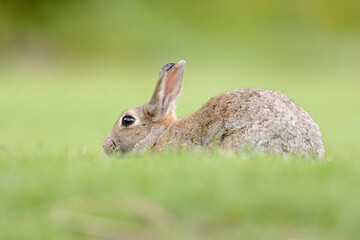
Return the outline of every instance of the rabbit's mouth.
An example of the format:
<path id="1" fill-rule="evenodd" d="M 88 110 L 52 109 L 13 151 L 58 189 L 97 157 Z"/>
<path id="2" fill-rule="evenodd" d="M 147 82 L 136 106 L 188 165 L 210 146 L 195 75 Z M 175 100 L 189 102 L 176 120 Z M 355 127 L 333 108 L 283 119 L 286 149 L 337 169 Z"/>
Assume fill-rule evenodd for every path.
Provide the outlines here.
<path id="1" fill-rule="evenodd" d="M 106 155 L 110 156 L 119 155 L 123 155 L 130 151 L 126 148 L 127 147 L 122 145 L 119 140 L 115 139 L 106 139 L 103 144 L 103 148 Z"/>

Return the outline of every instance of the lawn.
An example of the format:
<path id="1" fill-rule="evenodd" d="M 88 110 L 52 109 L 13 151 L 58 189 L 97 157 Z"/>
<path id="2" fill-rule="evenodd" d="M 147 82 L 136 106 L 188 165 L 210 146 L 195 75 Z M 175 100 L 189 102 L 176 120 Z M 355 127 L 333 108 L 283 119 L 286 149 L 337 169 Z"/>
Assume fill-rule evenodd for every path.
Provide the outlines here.
<path id="1" fill-rule="evenodd" d="M 0 240 L 73 240 L 87 239 L 146 240 L 208 240 L 257 239 L 310 240 L 327 239 L 342 240 L 359 239 L 360 233 L 360 106 L 360 0 L 231 1 L 206 0 L 192 1 L 82 1 L 14 0 L 0 2 Z M 177 104 L 177 116 L 181 118 L 193 113 L 214 95 L 246 86 L 281 91 L 310 113 L 321 129 L 327 156 L 321 161 L 291 157 L 287 158 L 244 152 L 235 155 L 215 148 L 203 149 L 198 152 L 177 152 L 147 153 L 143 155 L 109 158 L 103 153 L 102 142 L 122 112 L 126 109 L 146 103 L 153 91 L 158 71 L 166 62 L 183 60 L 187 62 L 183 90 Z"/>

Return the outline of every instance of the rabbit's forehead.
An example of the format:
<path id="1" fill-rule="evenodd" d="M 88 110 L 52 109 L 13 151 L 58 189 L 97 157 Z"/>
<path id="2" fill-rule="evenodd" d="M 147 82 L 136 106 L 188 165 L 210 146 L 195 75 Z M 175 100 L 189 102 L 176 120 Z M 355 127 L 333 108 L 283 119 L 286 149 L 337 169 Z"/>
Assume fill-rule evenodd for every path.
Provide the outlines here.
<path id="1" fill-rule="evenodd" d="M 120 117 L 122 117 L 126 115 L 130 115 L 136 118 L 142 117 L 140 116 L 144 113 L 143 112 L 141 107 L 135 107 L 124 111 L 121 115 Z"/>

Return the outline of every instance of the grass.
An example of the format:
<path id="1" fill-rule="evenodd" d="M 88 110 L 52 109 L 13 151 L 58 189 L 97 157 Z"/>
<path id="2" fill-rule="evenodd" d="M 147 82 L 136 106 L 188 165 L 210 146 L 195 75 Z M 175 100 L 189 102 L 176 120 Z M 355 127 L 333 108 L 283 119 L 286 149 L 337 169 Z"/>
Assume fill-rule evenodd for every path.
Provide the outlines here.
<path id="1" fill-rule="evenodd" d="M 360 206 L 360 137 L 360 80 L 360 30 L 359 0 L 336 1 L 177 1 L 173 4 L 168 1 L 31 1 L 18 0 L 0 4 L 0 240 L 47 239 L 56 240 L 69 239 L 184 240 L 262 239 L 311 240 L 326 239 L 343 240 L 359 238 Z M 325 161 L 318 162 L 307 159 L 259 155 L 248 153 L 232 155 L 217 149 L 210 149 L 197 152 L 167 152 L 108 159 L 103 152 L 101 143 L 122 111 L 128 108 L 144 104 L 151 95 L 161 64 L 182 59 L 188 60 L 183 91 L 177 103 L 177 114 L 181 118 L 194 112 L 211 97 L 222 92 L 244 87 L 255 87 L 282 91 L 311 114 L 322 130 L 326 151 Z"/>
<path id="2" fill-rule="evenodd" d="M 322 162 L 313 162 L 306 159 L 293 158 L 285 160 L 277 156 L 256 155 L 249 153 L 230 155 L 220 150 L 206 150 L 199 152 L 168 152 L 120 158 L 108 158 L 102 153 L 101 142 L 121 112 L 126 108 L 143 104 L 151 94 L 157 73 L 149 67 L 140 72 L 133 68 L 129 69 L 99 66 L 84 69 L 60 66 L 41 69 L 32 66 L 17 68 L 6 66 L 0 68 L 1 79 L 0 88 L 0 239 L 204 239 L 356 239 L 359 234 L 360 196 L 358 189 L 360 182 L 360 169 L 358 144 L 360 112 L 357 107 L 359 83 L 356 79 L 359 70 L 344 71 L 352 66 L 341 66 L 322 75 L 318 72 L 310 71 L 303 73 L 268 71 L 246 70 L 246 66 L 236 67 L 225 65 L 216 67 L 217 74 L 206 72 L 206 64 L 195 60 L 193 68 L 189 63 L 182 96 L 178 103 L 178 113 L 180 117 L 190 114 L 216 93 L 241 87 L 258 87 L 281 90 L 310 112 L 322 129 L 327 152 L 326 160 Z M 218 81 L 219 74 L 228 81 Z"/>
<path id="3" fill-rule="evenodd" d="M 360 194 L 357 190 L 360 179 L 360 163 L 354 160 L 344 159 L 335 159 L 330 162 L 315 163 L 301 159 L 291 159 L 284 161 L 278 157 L 245 154 L 229 156 L 220 151 L 206 151 L 199 153 L 184 152 L 180 153 L 168 152 L 121 159 L 109 159 L 103 156 L 95 156 L 87 152 L 71 155 L 65 153 L 61 155 L 53 155 L 46 151 L 41 151 L 31 156 L 12 156 L 2 150 L 0 170 L 1 208 L 1 239 L 91 239 L 97 237 L 104 239 L 291 239 L 355 239 L 359 233 L 358 227 L 360 208 L 359 204 Z"/>

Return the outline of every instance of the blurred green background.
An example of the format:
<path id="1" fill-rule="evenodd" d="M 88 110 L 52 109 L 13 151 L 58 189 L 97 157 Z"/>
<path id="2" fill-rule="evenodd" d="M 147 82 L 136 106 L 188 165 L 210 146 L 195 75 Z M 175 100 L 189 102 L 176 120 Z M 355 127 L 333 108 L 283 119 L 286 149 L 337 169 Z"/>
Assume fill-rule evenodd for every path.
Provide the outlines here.
<path id="1" fill-rule="evenodd" d="M 246 87 L 257 87 L 283 91 L 312 115 L 323 130 L 325 143 L 329 151 L 357 148 L 356 136 L 360 135 L 357 125 L 360 119 L 359 97 L 360 55 L 360 2 L 355 0 L 333 1 L 318 0 L 278 1 L 116 1 L 67 1 L 16 0 L 0 2 L 0 49 L 1 53 L 0 78 L 0 142 L 16 150 L 35 147 L 39 144 L 59 148 L 77 149 L 84 146 L 100 149 L 101 138 L 108 132 L 119 114 L 126 108 L 142 104 L 149 98 L 156 81 L 157 71 L 167 62 L 184 59 L 188 62 L 183 93 L 178 102 L 178 115 L 182 117 L 195 111 L 212 96 L 223 91 Z"/>
<path id="2" fill-rule="evenodd" d="M 101 139 L 110 129 L 117 117 L 124 109 L 144 103 L 150 96 L 156 81 L 157 71 L 167 62 L 184 59 L 188 62 L 183 93 L 178 103 L 178 115 L 182 117 L 195 111 L 212 96 L 223 91 L 246 87 L 256 87 L 282 91 L 307 110 L 319 124 L 324 134 L 324 140 L 330 151 L 334 149 L 345 151 L 351 147 L 357 148 L 356 136 L 360 135 L 358 124 L 360 117 L 359 98 L 360 70 L 360 2 L 355 0 L 333 1 L 318 0 L 276 1 L 117 1 L 67 1 L 15 0 L 0 2 L 0 47 L 1 53 L 0 92 L 0 142 L 14 149 L 33 148 L 39 144 L 59 148 L 77 149 L 81 147 L 100 148 Z"/>
<path id="3" fill-rule="evenodd" d="M 292 235 L 297 239 L 318 239 L 322 235 L 336 239 L 350 239 L 358 233 L 355 225 L 358 220 L 353 214 L 360 210 L 355 204 L 360 197 L 352 187 L 359 183 L 360 95 L 360 0 L 243 0 L 155 1 L 135 0 L 131 1 L 61 0 L 0 0 L 0 196 L 1 209 L 6 217 L 0 222 L 0 238 L 5 239 L 58 239 L 83 238 L 77 235 L 61 235 L 53 225 L 48 225 L 48 206 L 61 199 L 91 193 L 97 195 L 129 192 L 147 196 L 165 205 L 185 223 L 189 218 L 189 226 L 180 224 L 162 239 L 203 239 L 201 232 L 213 232 L 211 239 L 230 239 L 234 236 L 244 236 L 250 239 L 262 239 L 263 235 L 256 230 L 256 223 L 264 227 L 264 234 L 272 239 L 282 239 Z M 185 59 L 187 63 L 183 92 L 177 103 L 178 118 L 194 112 L 211 97 L 224 91 L 245 87 L 255 87 L 282 91 L 311 114 L 322 129 L 329 165 L 298 165 L 284 166 L 262 157 L 259 163 L 244 166 L 238 163 L 236 156 L 230 161 L 220 153 L 208 156 L 165 154 L 158 163 L 150 156 L 110 160 L 104 156 L 101 144 L 122 111 L 131 107 L 144 104 L 151 95 L 157 79 L 157 72 L 165 63 Z M 223 216 L 234 229 L 241 223 L 245 224 L 245 231 L 236 232 L 210 221 L 217 218 L 226 205 L 236 213 Z M 252 214 L 242 212 L 248 206 L 269 206 L 259 210 L 251 222 L 241 222 Z M 242 193 L 262 196 L 264 202 L 249 197 L 234 205 L 233 198 L 242 197 Z M 325 203 L 320 206 L 312 226 L 306 225 L 312 218 L 313 202 Z M 279 211 L 278 220 L 269 225 L 272 211 Z M 19 233 L 12 223 L 22 222 L 24 231 Z M 225 195 L 224 199 L 217 198 L 212 202 L 207 201 L 207 196 Z M 275 182 L 271 182 L 269 188 L 260 184 L 275 176 Z M 310 184 L 313 200 L 303 192 Z M 280 189 L 293 189 L 290 195 L 283 196 Z M 194 215 L 182 206 L 184 202 L 189 209 L 199 211 Z M 218 182 L 217 188 L 209 189 L 209 183 Z M 212 171 L 218 167 L 230 174 Z M 220 228 L 202 228 L 209 223 Z M 167 163 L 168 159 L 174 159 L 180 163 Z M 186 187 L 180 177 L 187 176 Z M 244 187 L 249 180 L 254 188 Z M 242 192 L 233 195 L 239 185 Z M 345 205 L 347 195 L 353 201 Z M 224 165 L 217 162 L 220 158 L 225 161 Z M 284 202 L 289 202 L 289 208 L 284 208 Z M 182 162 L 181 158 L 188 159 L 190 163 Z M 273 196 L 266 189 L 274 189 Z M 103 179 L 99 182 L 92 182 L 99 177 Z M 260 163 L 265 169 L 256 168 Z M 210 176 L 202 169 L 210 170 Z M 90 203 L 86 208 L 94 210 Z M 300 201 L 307 198 L 305 205 Z M 167 186 L 163 182 L 174 183 Z M 232 183 L 231 176 L 237 179 Z"/>

